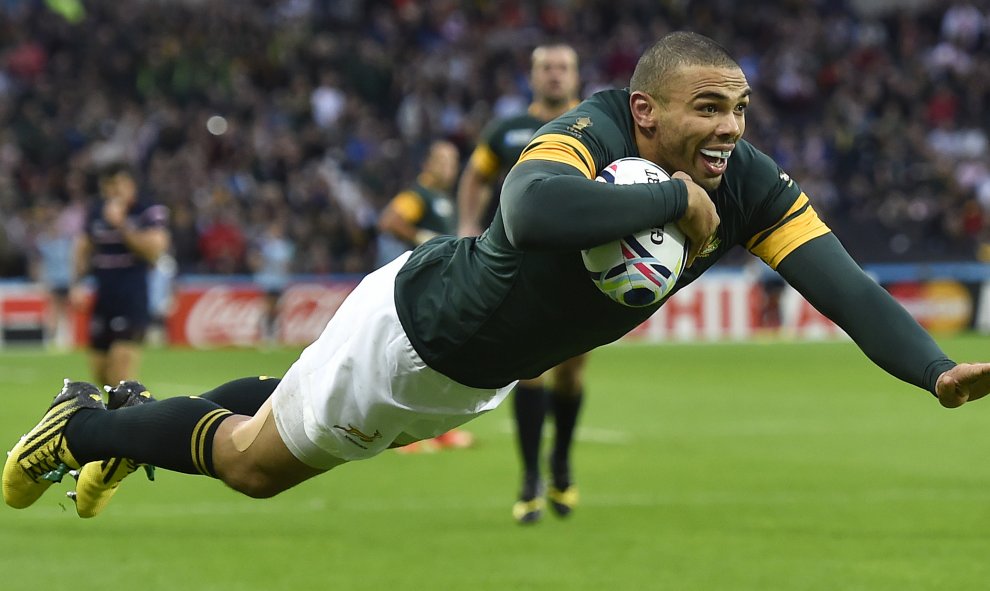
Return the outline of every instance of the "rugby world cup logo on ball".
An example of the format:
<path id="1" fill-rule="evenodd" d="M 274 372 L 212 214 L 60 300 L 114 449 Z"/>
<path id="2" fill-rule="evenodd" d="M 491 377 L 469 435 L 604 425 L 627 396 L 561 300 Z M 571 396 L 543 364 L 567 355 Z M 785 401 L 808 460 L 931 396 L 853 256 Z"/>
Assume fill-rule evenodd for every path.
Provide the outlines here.
<path id="1" fill-rule="evenodd" d="M 683 271 L 687 256 L 687 240 L 675 223 L 668 223 L 661 227 L 647 228 L 633 235 L 589 249 L 582 251 L 582 258 L 591 279 L 601 291 L 620 304 L 631 307 L 645 307 L 658 303 L 670 293 Z M 657 165 L 644 159 L 631 157 L 617 160 L 602 170 L 596 181 L 614 184 L 657 183 L 669 180 L 669 175 Z"/>

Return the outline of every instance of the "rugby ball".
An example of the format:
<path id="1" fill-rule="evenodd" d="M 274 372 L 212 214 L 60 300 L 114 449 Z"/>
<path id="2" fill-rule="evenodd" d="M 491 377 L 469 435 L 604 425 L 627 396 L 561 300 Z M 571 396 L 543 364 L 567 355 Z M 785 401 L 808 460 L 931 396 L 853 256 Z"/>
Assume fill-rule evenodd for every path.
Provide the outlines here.
<path id="1" fill-rule="evenodd" d="M 630 307 L 645 307 L 658 303 L 670 293 L 683 270 L 687 260 L 688 244 L 683 232 L 672 221 L 662 226 L 645 229 L 637 233 L 581 252 L 582 259 L 592 281 L 605 294 L 618 303 Z M 595 181 L 616 184 L 657 183 L 669 180 L 670 176 L 658 165 L 642 158 L 628 157 L 614 161 L 600 172 Z"/>

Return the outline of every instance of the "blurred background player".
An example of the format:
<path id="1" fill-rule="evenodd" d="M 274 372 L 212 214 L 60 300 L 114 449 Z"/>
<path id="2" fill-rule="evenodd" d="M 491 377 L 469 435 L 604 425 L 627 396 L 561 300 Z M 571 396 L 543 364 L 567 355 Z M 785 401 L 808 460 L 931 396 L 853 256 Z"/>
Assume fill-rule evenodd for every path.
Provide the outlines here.
<path id="1" fill-rule="evenodd" d="M 35 212 L 38 231 L 34 238 L 34 255 L 31 259 L 32 275 L 48 290 L 51 306 L 45 328 L 45 340 L 57 349 L 64 350 L 71 346 L 71 328 L 68 297 L 73 275 L 73 252 L 75 239 L 81 230 L 82 216 L 73 215 L 74 210 L 68 207 L 61 207 L 51 200 L 41 200 L 36 207 Z"/>
<path id="2" fill-rule="evenodd" d="M 115 385 L 122 381 L 134 379 L 138 371 L 142 346 L 150 321 L 148 271 L 169 247 L 168 212 L 166 207 L 139 199 L 137 182 L 131 169 L 125 164 L 114 164 L 104 169 L 99 178 L 100 201 L 88 212 L 83 232 L 75 244 L 75 276 L 77 280 L 69 296 L 74 306 L 81 306 L 83 295 L 78 282 L 88 271 L 94 279 L 94 298 L 89 333 L 90 366 L 93 377 L 98 384 Z"/>
<path id="3" fill-rule="evenodd" d="M 377 267 L 381 267 L 406 251 L 410 250 L 436 236 L 453 234 L 455 230 L 455 207 L 450 194 L 457 179 L 460 158 L 456 145 L 444 140 L 439 140 L 431 143 L 417 179 L 411 186 L 395 195 L 382 211 L 378 221 Z"/>
<path id="4" fill-rule="evenodd" d="M 562 43 L 537 46 L 532 53 L 530 83 L 533 99 L 525 113 L 493 121 L 485 129 L 461 176 L 458 189 L 459 236 L 476 236 L 490 224 L 498 203 L 497 195 L 506 174 L 539 128 L 578 104 L 579 92 L 578 57 L 573 48 Z M 550 462 L 551 485 L 547 495 L 556 514 L 563 516 L 569 515 L 578 502 L 577 489 L 571 478 L 570 453 L 579 411 L 583 400 L 583 373 L 587 355 L 579 355 L 551 369 L 549 393 L 543 377 L 520 381 L 515 391 L 514 410 L 519 451 L 523 467 L 522 485 L 517 502 L 513 505 L 513 516 L 519 523 L 533 523 L 541 517 L 544 505 L 540 461 L 543 424 L 548 408 L 554 417 L 555 437 Z"/>
<path id="5" fill-rule="evenodd" d="M 278 313 L 278 303 L 292 276 L 292 265 L 295 255 L 295 244 L 288 236 L 286 230 L 286 221 L 280 217 L 276 217 L 265 228 L 261 236 L 254 241 L 248 255 L 249 264 L 254 271 L 254 280 L 264 292 L 265 305 L 261 329 L 261 342 L 266 346 L 272 346 L 278 342 L 279 332 L 277 324 Z"/>
<path id="6" fill-rule="evenodd" d="M 457 179 L 460 162 L 459 152 L 453 143 L 443 140 L 437 140 L 430 145 L 421 171 L 412 186 L 398 193 L 385 207 L 379 216 L 378 231 L 377 267 L 381 267 L 406 251 L 410 250 L 438 235 L 453 235 L 456 226 L 455 222 L 456 214 L 451 192 Z M 473 437 L 471 433 L 462 429 L 454 429 L 435 438 L 416 442 L 398 449 L 403 453 L 411 453 L 449 448 L 465 448 L 473 445 Z"/>

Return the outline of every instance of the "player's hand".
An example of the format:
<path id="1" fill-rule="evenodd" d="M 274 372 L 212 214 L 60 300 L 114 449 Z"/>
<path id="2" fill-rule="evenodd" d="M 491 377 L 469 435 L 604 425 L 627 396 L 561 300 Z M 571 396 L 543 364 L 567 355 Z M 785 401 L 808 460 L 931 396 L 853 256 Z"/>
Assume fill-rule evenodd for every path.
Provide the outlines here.
<path id="1" fill-rule="evenodd" d="M 694 182 L 688 174 L 678 171 L 673 174 L 671 178 L 683 180 L 686 185 L 688 193 L 688 203 L 684 215 L 676 222 L 689 241 L 690 246 L 688 257 L 687 266 L 690 266 L 715 233 L 720 221 L 713 202 L 707 192 L 699 185 Z"/>
<path id="2" fill-rule="evenodd" d="M 80 285 L 72 285 L 69 290 L 68 299 L 69 306 L 73 309 L 80 310 L 84 308 L 87 302 L 87 291 Z"/>
<path id="3" fill-rule="evenodd" d="M 482 232 L 481 228 L 477 223 L 464 222 L 459 224 L 457 233 L 458 237 L 479 236 Z"/>
<path id="4" fill-rule="evenodd" d="M 104 220 L 114 228 L 119 228 L 126 222 L 127 208 L 126 204 L 122 199 L 110 198 L 106 198 L 102 211 Z"/>
<path id="5" fill-rule="evenodd" d="M 941 374 L 936 383 L 936 391 L 940 404 L 947 408 L 956 408 L 967 402 L 979 399 L 990 393 L 990 363 L 969 364 L 963 363 Z"/>

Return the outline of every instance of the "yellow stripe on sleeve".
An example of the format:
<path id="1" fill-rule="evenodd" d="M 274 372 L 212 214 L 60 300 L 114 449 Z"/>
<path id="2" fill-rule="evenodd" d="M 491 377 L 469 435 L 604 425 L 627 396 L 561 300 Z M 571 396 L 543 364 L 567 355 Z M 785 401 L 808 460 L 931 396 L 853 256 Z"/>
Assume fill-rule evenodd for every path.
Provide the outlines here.
<path id="1" fill-rule="evenodd" d="M 782 260 L 801 245 L 815 238 L 831 232 L 813 209 L 807 196 L 803 192 L 784 216 L 773 226 L 759 233 L 747 242 L 746 246 L 749 251 L 758 256 L 772 268 L 776 269 Z"/>
<path id="2" fill-rule="evenodd" d="M 486 144 L 479 144 L 472 153 L 468 162 L 484 180 L 489 181 L 493 179 L 499 167 L 499 159 L 495 152 Z"/>
<path id="3" fill-rule="evenodd" d="M 563 134 L 548 134 L 536 137 L 524 150 L 518 162 L 519 163 L 529 160 L 546 160 L 570 165 L 576 168 L 589 179 L 594 179 L 596 174 L 594 160 L 586 146 L 574 138 Z"/>
<path id="4" fill-rule="evenodd" d="M 395 196 L 389 204 L 388 207 L 394 211 L 407 222 L 411 224 L 415 224 L 419 222 L 425 214 L 425 205 L 421 197 L 415 192 L 410 190 L 406 190 Z"/>

